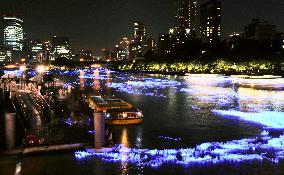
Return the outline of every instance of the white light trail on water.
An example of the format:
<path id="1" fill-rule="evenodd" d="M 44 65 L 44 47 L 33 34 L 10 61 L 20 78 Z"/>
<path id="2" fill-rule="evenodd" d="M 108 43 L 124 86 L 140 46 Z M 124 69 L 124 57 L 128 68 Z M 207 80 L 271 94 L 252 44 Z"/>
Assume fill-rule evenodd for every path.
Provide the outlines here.
<path id="1" fill-rule="evenodd" d="M 245 121 L 263 125 L 264 127 L 278 129 L 284 129 L 284 112 L 266 111 L 254 113 L 245 112 L 230 110 L 212 110 L 212 112 L 218 115 L 219 115 L 227 117 L 232 117 L 240 119 Z"/>

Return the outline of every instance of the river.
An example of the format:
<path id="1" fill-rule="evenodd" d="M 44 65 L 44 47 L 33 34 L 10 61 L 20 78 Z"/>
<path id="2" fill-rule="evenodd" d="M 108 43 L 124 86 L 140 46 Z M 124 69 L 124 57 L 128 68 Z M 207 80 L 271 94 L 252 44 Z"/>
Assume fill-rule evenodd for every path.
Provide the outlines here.
<path id="1" fill-rule="evenodd" d="M 234 140 L 238 142 L 243 139 L 259 137 L 264 130 L 276 135 L 283 132 L 281 127 L 276 128 L 272 126 L 268 128 L 261 122 L 250 121 L 238 117 L 238 112 L 261 116 L 265 112 L 270 112 L 281 116 L 284 111 L 284 79 L 277 77 L 273 78 L 269 77 L 258 78 L 242 77 L 235 76 L 231 77 L 215 75 L 198 75 L 178 76 L 131 74 L 107 71 L 84 70 L 60 72 L 65 77 L 64 81 L 85 93 L 100 90 L 103 94 L 114 95 L 132 104 L 143 112 L 144 120 L 142 124 L 129 126 L 117 126 L 113 127 L 114 135 L 114 142 L 128 149 L 125 159 L 116 161 L 111 157 L 93 155 L 79 158 L 72 152 L 24 157 L 0 157 L 0 174 L 5 174 L 15 168 L 16 163 L 20 161 L 23 175 L 66 174 L 98 174 L 102 175 L 117 174 L 125 175 L 130 174 L 254 174 L 284 174 L 284 164 L 282 160 L 276 163 L 268 160 L 221 161 L 203 162 L 194 161 L 187 163 L 179 163 L 170 161 L 156 160 L 163 163 L 152 166 L 143 161 L 157 159 L 153 157 L 144 159 L 137 161 L 130 160 L 129 155 L 137 149 L 141 152 L 148 150 L 169 150 L 192 149 L 206 143 L 215 143 L 219 144 Z M 229 111 L 234 117 L 218 115 Z M 159 156 L 162 160 L 169 157 Z M 199 158 L 204 158 L 204 156 L 195 156 Z"/>

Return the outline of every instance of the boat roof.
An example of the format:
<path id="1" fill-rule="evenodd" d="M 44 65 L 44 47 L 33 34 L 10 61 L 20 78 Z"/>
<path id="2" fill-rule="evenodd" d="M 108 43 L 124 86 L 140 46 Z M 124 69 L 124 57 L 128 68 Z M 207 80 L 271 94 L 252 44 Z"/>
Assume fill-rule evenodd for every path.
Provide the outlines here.
<path id="1" fill-rule="evenodd" d="M 119 108 L 125 108 L 129 109 L 133 107 L 131 104 L 126 102 L 121 99 L 115 98 L 103 98 L 100 96 L 91 96 L 89 99 L 90 104 L 99 111 L 103 111 L 108 109 Z"/>

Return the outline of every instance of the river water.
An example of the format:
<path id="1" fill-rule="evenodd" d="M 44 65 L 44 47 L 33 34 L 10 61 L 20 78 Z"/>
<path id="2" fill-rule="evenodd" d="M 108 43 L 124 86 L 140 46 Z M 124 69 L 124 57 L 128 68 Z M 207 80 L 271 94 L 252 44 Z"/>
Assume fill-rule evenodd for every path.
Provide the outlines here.
<path id="1" fill-rule="evenodd" d="M 266 77 L 253 79 L 246 77 L 230 77 L 214 75 L 190 75 L 181 77 L 177 76 L 131 74 L 105 71 L 99 72 L 94 70 L 60 72 L 67 83 L 87 94 L 96 90 L 108 95 L 114 95 L 132 104 L 143 112 L 144 118 L 143 124 L 127 126 L 117 126 L 113 127 L 114 137 L 114 142 L 122 145 L 131 151 L 135 149 L 144 150 L 174 150 L 194 148 L 204 143 L 223 143 L 234 140 L 259 137 L 265 125 L 233 117 L 228 117 L 217 114 L 213 111 L 220 111 L 231 112 L 233 116 L 239 112 L 255 115 L 265 112 L 271 112 L 282 115 L 284 111 L 284 80 L 280 78 L 269 79 Z M 185 165 L 169 161 L 157 166 L 151 166 L 144 162 L 149 159 L 143 159 L 139 164 L 127 157 L 119 162 L 110 157 L 98 156 L 89 156 L 81 158 L 76 157 L 73 152 L 25 157 L 0 157 L 0 174 L 8 174 L 14 171 L 16 163 L 21 162 L 22 175 L 53 174 L 97 174 L 101 175 L 118 174 L 124 175 L 131 174 L 253 174 L 284 174 L 284 164 L 282 160 L 276 163 L 268 160 L 229 161 L 200 163 L 196 161 Z M 264 129 L 272 132 L 281 133 L 282 129 L 272 127 Z"/>

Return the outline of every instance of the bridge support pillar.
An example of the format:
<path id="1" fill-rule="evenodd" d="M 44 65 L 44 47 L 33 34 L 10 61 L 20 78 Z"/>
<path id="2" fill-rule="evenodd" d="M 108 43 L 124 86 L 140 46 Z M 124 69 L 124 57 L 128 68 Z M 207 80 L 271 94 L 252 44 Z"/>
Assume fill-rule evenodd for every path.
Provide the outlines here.
<path id="1" fill-rule="evenodd" d="M 4 91 L 4 96 L 5 100 L 10 100 L 12 97 L 12 92 L 10 91 Z"/>
<path id="2" fill-rule="evenodd" d="M 15 148 L 15 138 L 16 138 L 15 136 L 16 132 L 15 134 L 16 124 L 16 114 L 14 113 L 6 113 L 5 116 L 5 136 L 6 148 L 7 150 L 11 150 Z"/>
<path id="3" fill-rule="evenodd" d="M 106 143 L 105 138 L 105 113 L 101 112 L 94 112 L 93 117 L 94 115 L 94 121 L 95 137 L 95 148 L 99 148 L 104 147 Z"/>

